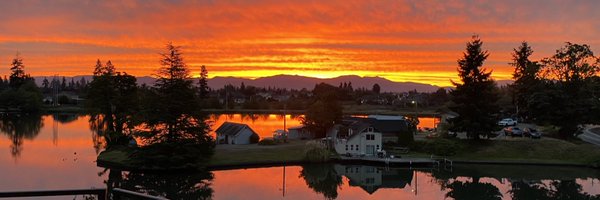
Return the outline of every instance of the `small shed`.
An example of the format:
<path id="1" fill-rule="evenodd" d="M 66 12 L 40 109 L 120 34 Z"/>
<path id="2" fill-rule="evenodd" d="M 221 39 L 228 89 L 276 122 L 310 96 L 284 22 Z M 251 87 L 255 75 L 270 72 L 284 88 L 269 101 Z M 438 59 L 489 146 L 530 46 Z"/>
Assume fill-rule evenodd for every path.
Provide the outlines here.
<path id="1" fill-rule="evenodd" d="M 303 125 L 299 125 L 294 127 L 288 128 L 288 139 L 314 139 L 314 133 L 312 132 L 307 128 Z"/>
<path id="2" fill-rule="evenodd" d="M 217 144 L 250 144 L 258 141 L 259 135 L 247 125 L 238 123 L 230 122 L 224 122 L 216 131 L 217 140 Z M 254 140 L 253 142 L 252 138 L 258 138 Z"/>

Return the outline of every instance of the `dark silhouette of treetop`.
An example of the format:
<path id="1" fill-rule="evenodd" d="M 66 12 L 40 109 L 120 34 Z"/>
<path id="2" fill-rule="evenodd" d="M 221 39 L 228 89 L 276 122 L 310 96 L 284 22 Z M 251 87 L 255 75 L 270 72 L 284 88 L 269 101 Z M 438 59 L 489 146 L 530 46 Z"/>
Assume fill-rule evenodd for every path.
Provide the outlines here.
<path id="1" fill-rule="evenodd" d="M 462 83 L 452 82 L 457 87 L 451 92 L 452 102 L 449 106 L 450 110 L 456 112 L 459 116 L 450 120 L 453 130 L 466 132 L 469 138 L 477 139 L 481 136 L 489 136 L 490 133 L 496 130 L 496 119 L 495 115 L 499 109 L 497 105 L 498 96 L 495 83 L 490 77 L 491 73 L 482 68 L 485 60 L 490 54 L 486 51 L 482 50 L 483 43 L 478 36 L 473 36 L 471 41 L 467 45 L 466 51 L 461 59 L 458 60 L 458 75 Z"/>

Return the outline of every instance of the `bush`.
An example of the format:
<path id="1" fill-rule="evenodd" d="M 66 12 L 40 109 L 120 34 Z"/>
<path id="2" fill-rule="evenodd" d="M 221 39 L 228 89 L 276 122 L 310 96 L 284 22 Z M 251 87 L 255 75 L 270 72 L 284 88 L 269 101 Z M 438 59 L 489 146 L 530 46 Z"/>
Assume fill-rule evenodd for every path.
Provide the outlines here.
<path id="1" fill-rule="evenodd" d="M 257 134 L 253 134 L 249 137 L 251 138 L 249 139 L 251 144 L 255 144 L 259 142 L 260 138 L 261 137 Z"/>
<path id="2" fill-rule="evenodd" d="M 404 132 L 398 134 L 398 139 L 397 144 L 401 146 L 408 146 L 412 143 L 414 142 L 414 134 L 412 131 L 408 130 Z"/>
<path id="3" fill-rule="evenodd" d="M 276 145 L 276 143 L 273 139 L 269 138 L 265 138 L 265 139 L 259 141 L 261 142 L 258 142 L 258 145 Z"/>
<path id="4" fill-rule="evenodd" d="M 132 161 L 133 165 L 143 169 L 170 169 L 174 168 L 197 169 L 201 167 L 210 159 L 211 153 L 204 145 L 195 144 L 190 142 L 183 142 L 179 143 L 159 143 L 137 148 L 129 157 Z"/>
<path id="5" fill-rule="evenodd" d="M 437 138 L 430 141 L 425 142 L 425 143 L 422 147 L 422 151 L 426 152 L 427 153 L 442 156 L 451 156 L 456 154 L 460 148 L 459 144 L 455 141 L 454 140 L 439 138 Z"/>
<path id="6" fill-rule="evenodd" d="M 316 141 L 310 141 L 306 143 L 304 153 L 305 153 L 304 160 L 312 162 L 324 162 L 328 161 L 330 156 L 330 152 L 323 143 Z"/>

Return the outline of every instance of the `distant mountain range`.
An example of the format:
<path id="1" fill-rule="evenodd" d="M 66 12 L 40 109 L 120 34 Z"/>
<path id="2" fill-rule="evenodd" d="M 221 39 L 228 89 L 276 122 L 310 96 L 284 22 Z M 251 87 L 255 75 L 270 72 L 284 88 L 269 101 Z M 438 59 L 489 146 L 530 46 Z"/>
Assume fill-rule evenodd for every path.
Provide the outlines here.
<path id="1" fill-rule="evenodd" d="M 214 77 L 208 81 L 209 87 L 217 89 L 217 88 L 221 88 L 225 85 L 230 84 L 238 86 L 243 82 L 247 86 L 280 88 L 297 89 L 299 90 L 305 88 L 309 90 L 313 89 L 315 85 L 322 82 L 336 86 L 337 86 L 341 83 L 350 82 L 354 89 L 361 88 L 371 89 L 374 84 L 379 84 L 382 92 L 406 92 L 412 90 L 416 90 L 420 92 L 433 92 L 441 87 L 428 84 L 409 82 L 396 82 L 380 77 L 363 77 L 352 75 L 324 79 L 309 77 L 294 75 L 277 75 L 275 76 L 265 77 L 253 79 L 234 77 Z M 142 77 L 137 77 L 138 84 L 143 84 L 152 85 L 156 79 L 148 76 L 144 76 Z M 84 78 L 89 81 L 91 81 L 92 76 L 88 75 L 84 76 L 65 77 L 69 83 L 72 77 L 76 81 Z M 511 80 L 500 80 L 497 85 L 505 85 L 511 83 Z M 34 77 L 38 85 L 40 85 L 45 77 Z M 51 80 L 52 76 L 47 78 Z M 62 80 L 62 76 L 58 78 Z M 444 87 L 448 89 L 452 87 Z"/>

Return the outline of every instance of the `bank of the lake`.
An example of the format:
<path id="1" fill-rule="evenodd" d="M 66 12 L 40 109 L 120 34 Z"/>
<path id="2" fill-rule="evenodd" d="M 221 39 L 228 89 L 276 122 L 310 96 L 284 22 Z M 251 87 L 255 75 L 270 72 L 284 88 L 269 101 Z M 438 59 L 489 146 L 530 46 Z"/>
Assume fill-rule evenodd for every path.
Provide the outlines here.
<path id="1" fill-rule="evenodd" d="M 491 140 L 474 141 L 462 140 L 453 140 L 456 151 L 453 155 L 442 156 L 430 153 L 428 149 L 415 147 L 407 153 L 390 152 L 395 155 L 410 159 L 427 158 L 440 159 L 444 158 L 452 160 L 456 163 L 487 164 L 551 165 L 562 166 L 574 166 L 598 168 L 600 163 L 600 149 L 592 145 L 581 143 L 575 143 L 549 138 L 539 140 L 512 140 L 508 141 L 502 140 L 495 141 Z M 217 145 L 215 153 L 206 166 L 211 169 L 243 168 L 247 167 L 307 163 L 304 159 L 305 155 L 304 150 L 306 141 L 294 141 L 287 143 L 269 146 L 255 145 Z M 101 153 L 98 158 L 98 164 L 109 164 L 113 167 L 132 168 L 127 158 L 127 154 L 118 149 L 115 151 L 111 150 Z M 435 141 L 427 141 L 416 145 L 431 146 Z"/>

